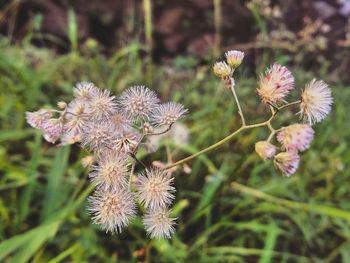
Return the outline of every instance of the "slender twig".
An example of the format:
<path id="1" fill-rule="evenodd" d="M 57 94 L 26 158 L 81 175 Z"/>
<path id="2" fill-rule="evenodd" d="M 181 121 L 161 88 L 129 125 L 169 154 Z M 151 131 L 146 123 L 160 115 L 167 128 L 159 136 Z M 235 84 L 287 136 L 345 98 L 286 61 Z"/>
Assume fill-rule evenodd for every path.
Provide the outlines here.
<path id="1" fill-rule="evenodd" d="M 130 191 L 132 180 L 132 178 L 134 173 L 135 165 L 135 161 L 133 161 L 131 166 L 129 178 L 128 184 L 128 188 Z"/>
<path id="2" fill-rule="evenodd" d="M 242 126 L 245 126 L 245 120 L 242 109 L 241 108 L 237 95 L 235 89 L 235 82 L 233 78 L 231 76 L 230 79 L 230 87 L 233 94 L 238 108 L 238 112 L 241 118 L 242 122 Z"/>
<path id="3" fill-rule="evenodd" d="M 266 126 L 267 127 L 271 130 L 271 133 L 268 140 L 271 140 L 272 138 L 278 130 L 274 129 L 271 124 L 271 122 L 280 110 L 284 109 L 290 106 L 295 105 L 300 103 L 300 100 L 297 101 L 289 103 L 277 108 L 276 110 L 272 109 L 271 115 L 269 119 L 263 122 L 249 125 L 243 124 L 240 128 L 233 132 L 232 133 L 221 140 L 198 152 L 178 161 L 174 163 L 170 164 L 168 164 L 165 168 L 165 169 L 169 169 L 187 162 L 197 157 L 202 154 L 210 151 L 217 148 L 230 140 L 240 133 L 245 130 Z M 242 118 L 242 123 L 244 119 L 245 118 Z"/>
<path id="4" fill-rule="evenodd" d="M 136 157 L 135 153 L 129 152 L 129 154 L 136 162 L 140 164 L 145 168 L 147 169 L 147 165 L 145 164 L 140 160 Z"/>
<path id="5" fill-rule="evenodd" d="M 169 125 L 164 131 L 153 133 L 146 133 L 145 136 L 146 136 L 161 135 L 166 133 L 171 130 L 171 129 L 173 125 L 173 123 Z"/>

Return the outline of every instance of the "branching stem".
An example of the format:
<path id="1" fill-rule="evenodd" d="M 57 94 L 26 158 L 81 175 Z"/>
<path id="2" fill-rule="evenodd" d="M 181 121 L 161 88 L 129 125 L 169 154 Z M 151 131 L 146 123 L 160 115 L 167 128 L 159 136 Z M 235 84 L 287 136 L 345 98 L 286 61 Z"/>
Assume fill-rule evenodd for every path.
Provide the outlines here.
<path id="1" fill-rule="evenodd" d="M 165 169 L 169 169 L 176 166 L 183 164 L 199 156 L 200 155 L 215 149 L 229 141 L 237 135 L 245 130 L 247 130 L 265 126 L 266 127 L 270 129 L 271 133 L 268 139 L 270 141 L 277 131 L 272 127 L 271 123 L 279 111 L 293 105 L 299 104 L 300 100 L 297 101 L 293 102 L 284 105 L 275 109 L 271 107 L 271 115 L 269 119 L 263 122 L 249 125 L 246 125 L 244 119 L 243 115 L 241 115 L 243 123 L 241 127 L 232 133 L 221 140 L 198 152 L 178 161 L 174 163 L 170 164 L 165 167 Z M 239 105 L 239 103 L 236 104 Z M 240 110 L 240 105 L 239 108 Z"/>

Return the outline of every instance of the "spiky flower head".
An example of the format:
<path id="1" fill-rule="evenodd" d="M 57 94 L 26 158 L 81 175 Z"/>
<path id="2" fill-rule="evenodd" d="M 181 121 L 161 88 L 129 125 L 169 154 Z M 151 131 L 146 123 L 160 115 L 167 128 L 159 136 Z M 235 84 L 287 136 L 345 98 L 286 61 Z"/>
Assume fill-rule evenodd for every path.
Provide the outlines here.
<path id="1" fill-rule="evenodd" d="M 141 136 L 141 135 L 134 130 L 129 130 L 118 133 L 116 138 L 113 142 L 114 146 L 112 147 L 117 151 L 121 151 L 125 153 L 130 153 L 134 152 L 134 151 L 139 144 Z"/>
<path id="2" fill-rule="evenodd" d="M 67 106 L 67 110 L 65 116 L 65 127 L 67 131 L 72 131 L 76 133 L 81 133 L 87 124 L 91 119 L 91 117 L 88 113 L 89 109 L 89 104 L 82 100 L 74 99 Z"/>
<path id="3" fill-rule="evenodd" d="M 144 216 L 143 223 L 145 227 L 147 234 L 152 238 L 159 239 L 163 238 L 167 239 L 171 238 L 172 233 L 175 231 L 174 225 L 176 219 L 170 217 L 170 211 L 165 208 L 159 208 L 152 210 L 148 210 Z"/>
<path id="4" fill-rule="evenodd" d="M 83 158 L 82 157 L 81 163 L 84 168 L 88 168 L 90 169 L 95 161 L 95 157 L 93 155 L 89 155 L 87 156 Z"/>
<path id="5" fill-rule="evenodd" d="M 53 115 L 51 110 L 41 109 L 39 111 L 31 112 L 26 112 L 26 122 L 34 128 L 41 129 L 44 122 L 47 122 Z"/>
<path id="6" fill-rule="evenodd" d="M 314 79 L 306 85 L 303 91 L 301 96 L 300 111 L 300 115 L 303 121 L 308 123 L 312 125 L 321 121 L 329 114 L 331 110 L 331 106 L 333 102 L 333 98 L 331 92 L 331 90 L 327 84 L 321 80 L 319 81 Z"/>
<path id="7" fill-rule="evenodd" d="M 161 207 L 166 207 L 171 204 L 174 197 L 175 188 L 173 186 L 173 178 L 170 173 L 164 170 L 158 169 L 150 169 L 146 170 L 145 174 L 140 174 L 137 181 L 136 186 L 139 196 L 139 200 L 144 204 L 146 208 L 153 209 Z"/>
<path id="8" fill-rule="evenodd" d="M 101 228 L 107 232 L 116 233 L 120 233 L 129 223 L 131 219 L 135 216 L 136 212 L 136 205 L 133 198 L 132 194 L 128 190 L 116 188 L 118 189 L 108 190 L 101 188 L 96 190 L 95 190 L 94 194 L 88 198 L 89 205 L 88 208 L 89 212 L 91 213 L 93 222 L 101 226 Z"/>
<path id="9" fill-rule="evenodd" d="M 115 97 L 110 95 L 110 91 L 108 90 L 99 90 L 95 96 L 90 99 L 89 104 L 89 110 L 92 118 L 100 119 L 107 118 L 108 118 L 116 112 L 117 106 L 116 102 L 114 101 Z"/>
<path id="10" fill-rule="evenodd" d="M 151 117 L 152 123 L 157 126 L 166 125 L 170 125 L 172 124 L 184 116 L 188 111 L 182 104 L 174 102 L 166 102 L 168 103 L 161 104 L 156 107 L 153 111 Z"/>
<path id="11" fill-rule="evenodd" d="M 115 112 L 111 117 L 110 119 L 112 123 L 116 128 L 122 132 L 125 131 L 130 130 L 132 125 L 130 119 L 129 119 L 121 113 L 119 112 Z"/>
<path id="12" fill-rule="evenodd" d="M 94 183 L 99 187 L 106 189 L 122 188 L 127 186 L 128 164 L 128 156 L 123 153 L 118 153 L 114 151 L 106 151 L 99 159 L 97 165 L 92 166 L 92 171 L 89 176 Z"/>
<path id="13" fill-rule="evenodd" d="M 290 71 L 284 66 L 278 64 L 274 64 L 266 71 L 265 76 L 261 76 L 260 79 L 259 86 L 257 90 L 258 95 L 259 95 L 264 103 L 268 103 L 275 104 L 283 100 L 294 87 L 294 78 Z"/>
<path id="14" fill-rule="evenodd" d="M 283 127 L 278 133 L 276 137 L 278 141 L 282 144 L 282 148 L 288 151 L 293 150 L 300 151 L 304 151 L 309 148 L 310 144 L 313 139 L 314 135 L 314 131 L 309 124 L 293 124 L 286 127 Z"/>
<path id="15" fill-rule="evenodd" d="M 80 100 L 87 101 L 91 99 L 97 95 L 100 91 L 100 89 L 96 87 L 93 83 L 85 82 L 80 82 L 82 83 L 77 83 L 73 90 L 73 94 L 76 99 Z"/>
<path id="16" fill-rule="evenodd" d="M 111 148 L 118 135 L 115 128 L 111 123 L 104 121 L 99 121 L 101 122 L 95 121 L 97 122 L 92 122 L 85 128 L 83 134 L 82 132 L 81 143 L 82 147 L 95 151 L 101 150 L 104 148 Z"/>
<path id="17" fill-rule="evenodd" d="M 269 142 L 267 141 L 260 141 L 255 144 L 255 150 L 258 155 L 264 160 L 270 159 L 274 157 L 276 153 L 277 147 Z"/>
<path id="18" fill-rule="evenodd" d="M 133 86 L 124 91 L 119 98 L 118 102 L 120 111 L 124 113 L 126 116 L 130 116 L 136 118 L 148 119 L 151 114 L 152 110 L 159 104 L 159 100 L 155 92 L 151 91 L 151 90 L 144 86 Z"/>
<path id="19" fill-rule="evenodd" d="M 282 152 L 277 154 L 274 158 L 274 163 L 275 167 L 281 171 L 284 175 L 289 177 L 290 176 L 295 173 L 299 165 L 300 158 L 297 152 L 293 151 L 289 151 L 291 152 Z"/>
<path id="20" fill-rule="evenodd" d="M 218 62 L 216 62 L 213 67 L 213 71 L 215 75 L 219 77 L 224 79 L 230 77 L 232 73 L 232 69 L 231 68 L 226 62 L 222 61 Z"/>
<path id="21" fill-rule="evenodd" d="M 235 69 L 241 64 L 244 57 L 244 52 L 236 50 L 231 50 L 225 53 L 225 54 L 228 65 L 229 65 L 234 69 Z"/>

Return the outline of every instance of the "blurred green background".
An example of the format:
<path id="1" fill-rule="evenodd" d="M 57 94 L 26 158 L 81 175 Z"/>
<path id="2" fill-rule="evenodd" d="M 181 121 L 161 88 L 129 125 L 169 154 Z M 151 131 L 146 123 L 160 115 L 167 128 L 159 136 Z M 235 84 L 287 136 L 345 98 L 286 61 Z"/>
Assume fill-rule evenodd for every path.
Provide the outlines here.
<path id="1" fill-rule="evenodd" d="M 349 120 L 350 102 L 349 76 L 348 72 L 350 35 L 348 31 L 349 1 L 223 1 L 219 0 L 197 1 L 29 1 L 0 1 L 0 242 L 0 262 L 271 262 L 350 262 L 350 173 L 348 167 L 350 159 L 350 124 Z M 262 162 L 254 152 L 254 143 L 268 135 L 268 131 L 263 128 L 245 132 L 229 143 L 189 163 L 191 170 L 190 175 L 178 170 L 175 174 L 177 191 L 173 214 L 178 218 L 177 231 L 171 240 L 152 241 L 145 235 L 140 218 L 135 220 L 121 235 L 107 235 L 91 222 L 86 209 L 86 198 L 92 190 L 87 175 L 80 162 L 85 153 L 76 146 L 58 148 L 44 141 L 40 133 L 26 125 L 24 117 L 26 111 L 33 111 L 43 107 L 54 107 L 57 101 L 71 101 L 73 84 L 83 81 L 91 81 L 101 88 L 107 88 L 117 95 L 130 85 L 144 84 L 155 90 L 163 100 L 173 100 L 183 103 L 191 112 L 184 121 L 190 132 L 190 143 L 184 146 L 169 145 L 176 160 L 218 141 L 240 126 L 240 122 L 232 96 L 211 72 L 211 66 L 230 48 L 242 49 L 246 54 L 245 60 L 236 73 L 236 88 L 249 123 L 265 120 L 270 111 L 260 103 L 255 93 L 256 79 L 267 66 L 275 61 L 288 66 L 296 77 L 297 87 L 292 96 L 296 98 L 305 83 L 315 77 L 325 80 L 331 86 L 335 100 L 333 111 L 324 122 L 315 126 L 316 137 L 310 150 L 302 154 L 301 164 L 297 173 L 290 178 L 283 177 L 275 171 L 271 162 Z M 281 114 L 275 122 L 275 127 L 297 121 L 295 114 L 298 110 L 294 108 Z M 147 163 L 157 160 L 166 161 L 165 145 L 156 154 L 139 156 Z"/>

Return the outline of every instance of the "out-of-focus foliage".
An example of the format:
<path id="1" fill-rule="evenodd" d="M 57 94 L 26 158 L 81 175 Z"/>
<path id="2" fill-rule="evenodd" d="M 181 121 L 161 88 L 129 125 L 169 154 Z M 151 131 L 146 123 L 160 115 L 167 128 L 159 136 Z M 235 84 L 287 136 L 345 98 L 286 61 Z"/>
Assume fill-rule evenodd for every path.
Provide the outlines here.
<path id="1" fill-rule="evenodd" d="M 87 176 L 79 161 L 84 154 L 76 147 L 57 148 L 43 141 L 40 134 L 26 125 L 24 119 L 24 111 L 37 109 L 43 105 L 52 108 L 57 100 L 71 100 L 73 84 L 85 80 L 92 81 L 102 88 L 107 88 L 118 94 L 126 87 L 133 84 L 147 84 L 155 90 L 165 99 L 171 98 L 184 104 L 191 112 L 185 122 L 191 133 L 190 144 L 181 148 L 175 145 L 170 146 L 176 159 L 198 150 L 220 139 L 239 126 L 239 122 L 232 96 L 211 73 L 209 67 L 196 67 L 196 61 L 183 57 L 166 66 L 153 66 L 143 61 L 139 55 L 142 48 L 138 43 L 132 43 L 107 58 L 89 46 L 59 56 L 47 49 L 34 47 L 28 44 L 10 45 L 6 38 L 0 41 L 0 174 L 0 204 L 1 228 L 0 261 L 11 262 L 67 262 L 113 262 L 117 259 L 123 262 L 136 262 L 144 260 L 151 262 L 274 262 L 346 262 L 350 255 L 350 196 L 348 164 L 350 160 L 349 134 L 350 126 L 347 116 L 349 111 L 350 90 L 338 84 L 331 83 L 335 98 L 335 106 L 331 115 L 322 123 L 316 126 L 316 138 L 310 150 L 303 154 L 301 166 L 297 174 L 288 179 L 276 173 L 271 164 L 262 162 L 254 152 L 254 142 L 267 136 L 267 131 L 263 129 L 243 133 L 230 143 L 190 163 L 191 173 L 176 172 L 177 195 L 173 214 L 178 217 L 177 231 L 171 241 L 150 241 L 146 236 L 139 220 L 135 220 L 125 232 L 115 236 L 107 235 L 92 225 L 86 210 L 86 197 L 90 191 Z M 258 121 L 256 116 L 268 116 L 268 109 L 259 104 L 255 93 L 256 81 L 246 73 L 243 63 L 237 74 L 237 90 L 250 123 Z M 291 68 L 299 82 L 297 89 L 302 88 L 304 83 L 315 75 L 327 81 L 327 75 L 306 72 Z M 152 156 L 140 155 L 144 162 L 149 163 L 154 160 L 166 161 L 165 148 Z M 291 113 L 287 112 L 276 121 L 286 125 Z M 285 61 L 283 56 L 271 57 L 265 56 L 266 61 Z"/>

